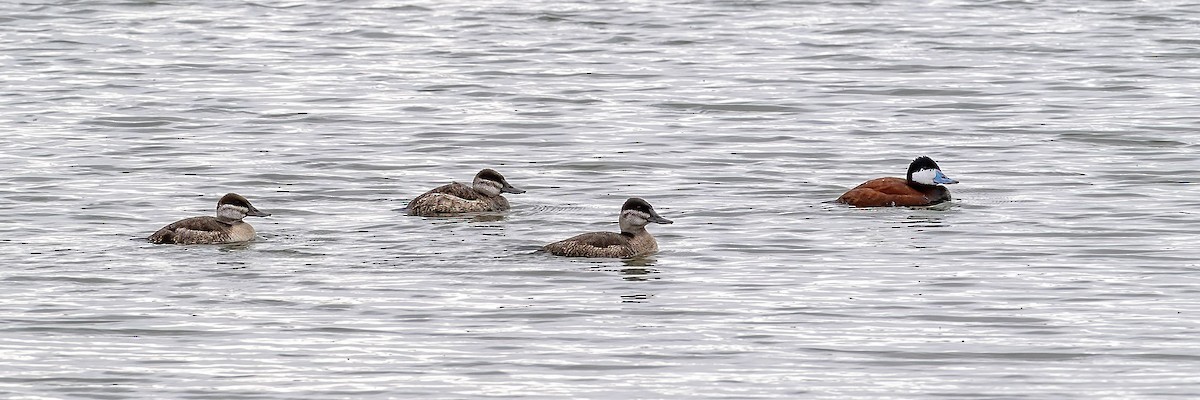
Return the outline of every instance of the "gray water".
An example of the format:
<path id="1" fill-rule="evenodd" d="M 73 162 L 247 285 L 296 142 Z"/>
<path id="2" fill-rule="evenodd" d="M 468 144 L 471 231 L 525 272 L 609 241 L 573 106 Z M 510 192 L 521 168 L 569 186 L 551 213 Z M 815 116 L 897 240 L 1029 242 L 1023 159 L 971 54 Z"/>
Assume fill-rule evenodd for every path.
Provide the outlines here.
<path id="1" fill-rule="evenodd" d="M 1200 394 L 1199 211 L 1200 5 L 1179 1 L 929 2 L 728 1 L 530 2 L 464 1 L 58 1 L 0 4 L 0 155 L 0 258 L 0 397 L 10 399 L 677 398 L 1068 399 L 1193 398 Z M 633 260 L 564 259 L 535 252 L 540 245 L 586 231 L 615 230 L 620 203 L 632 196 L 645 198 L 676 224 L 651 226 L 662 251 Z M 954 203 L 933 209 L 856 209 L 828 202 L 868 178 L 903 175 L 910 159 L 931 155 L 953 179 Z M 509 196 L 515 207 L 506 214 L 427 219 L 402 215 L 408 199 L 449 181 L 465 181 L 489 166 L 529 193 Z M 226 192 L 242 193 L 272 217 L 248 219 L 260 233 L 251 244 L 221 246 L 151 245 L 143 238 L 174 219 L 210 214 Z"/>

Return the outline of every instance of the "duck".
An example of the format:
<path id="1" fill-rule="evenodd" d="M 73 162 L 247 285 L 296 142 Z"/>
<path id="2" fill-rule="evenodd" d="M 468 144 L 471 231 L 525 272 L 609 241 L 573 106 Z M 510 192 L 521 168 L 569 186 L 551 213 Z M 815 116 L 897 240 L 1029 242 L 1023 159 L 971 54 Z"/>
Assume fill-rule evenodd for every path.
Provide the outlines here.
<path id="1" fill-rule="evenodd" d="M 544 245 L 541 250 L 553 255 L 571 257 L 616 258 L 629 258 L 656 252 L 658 248 L 656 240 L 644 227 L 650 223 L 673 224 L 671 220 L 659 216 L 651 205 L 643 199 L 634 197 L 629 199 L 623 204 L 619 218 L 620 232 L 593 232 L 580 234 L 564 240 Z"/>
<path id="2" fill-rule="evenodd" d="M 457 182 L 453 182 L 433 189 L 418 196 L 409 202 L 406 207 L 408 215 L 419 216 L 445 216 L 473 212 L 506 211 L 511 207 L 509 202 L 501 193 L 521 194 L 527 191 L 515 187 L 507 182 L 504 176 L 492 169 L 483 169 L 476 174 L 470 186 Z"/>
<path id="3" fill-rule="evenodd" d="M 217 204 L 216 216 L 200 216 L 183 219 L 170 224 L 153 233 L 147 238 L 151 243 L 162 244 L 218 244 L 247 242 L 255 238 L 256 232 L 250 224 L 242 221 L 246 216 L 266 217 L 272 215 L 256 208 L 244 197 L 235 193 L 229 193 L 220 198 Z"/>
<path id="4" fill-rule="evenodd" d="M 922 156 L 915 159 L 910 163 L 906 178 L 886 177 L 869 180 L 848 191 L 837 198 L 837 202 L 857 207 L 930 206 L 951 200 L 950 191 L 942 184 L 954 184 L 959 182 L 946 176 L 934 160 L 926 156 Z"/>

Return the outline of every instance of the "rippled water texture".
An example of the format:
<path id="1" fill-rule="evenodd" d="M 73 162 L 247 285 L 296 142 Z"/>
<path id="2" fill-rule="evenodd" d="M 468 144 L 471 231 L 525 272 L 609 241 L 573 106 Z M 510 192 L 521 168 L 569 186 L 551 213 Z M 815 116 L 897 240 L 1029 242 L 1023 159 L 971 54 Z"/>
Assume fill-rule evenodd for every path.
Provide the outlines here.
<path id="1" fill-rule="evenodd" d="M 0 4 L 2 174 L 0 182 L 0 397 L 13 399 L 670 398 L 935 398 L 1064 399 L 1193 398 L 1200 390 L 1198 197 L 1200 104 L 1200 5 L 1179 1 L 937 2 L 707 1 L 560 2 L 456 1 L 132 1 L 13 1 Z M 535 252 L 540 245 L 586 231 L 615 229 L 619 204 L 632 195 L 645 198 L 676 224 L 650 226 L 663 250 L 651 257 L 621 261 L 556 258 Z M 952 179 L 953 204 L 935 209 L 856 209 L 828 202 L 869 177 L 900 176 L 917 155 L 933 156 Z M 515 208 L 507 214 L 428 219 L 403 216 L 402 207 L 425 189 L 470 178 L 481 167 L 495 168 L 529 193 L 509 196 Z M 272 217 L 250 219 L 261 236 L 251 244 L 227 246 L 152 246 L 143 238 L 172 220 L 210 213 L 224 192 L 242 193 Z"/>

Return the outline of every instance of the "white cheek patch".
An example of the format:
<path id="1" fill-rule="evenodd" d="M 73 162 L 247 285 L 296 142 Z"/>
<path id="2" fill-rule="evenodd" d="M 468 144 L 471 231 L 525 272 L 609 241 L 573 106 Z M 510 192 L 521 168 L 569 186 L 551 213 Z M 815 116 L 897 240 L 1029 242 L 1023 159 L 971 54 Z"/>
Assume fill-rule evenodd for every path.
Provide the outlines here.
<path id="1" fill-rule="evenodd" d="M 217 211 L 217 216 L 229 219 L 237 219 L 239 220 L 243 218 L 248 214 L 249 210 L 248 208 L 229 204 L 222 204 Z"/>
<path id="2" fill-rule="evenodd" d="M 483 179 L 480 179 L 473 182 L 473 188 L 491 197 L 497 196 L 501 194 L 501 184 L 497 182 Z"/>
<path id="3" fill-rule="evenodd" d="M 936 185 L 934 178 L 936 177 L 938 170 L 934 169 L 927 169 L 919 171 L 912 173 L 912 180 L 915 182 L 928 185 Z"/>
<path id="4" fill-rule="evenodd" d="M 635 210 L 627 210 L 622 213 L 621 219 L 629 222 L 634 225 L 644 225 L 648 224 L 649 215 L 643 212 Z"/>

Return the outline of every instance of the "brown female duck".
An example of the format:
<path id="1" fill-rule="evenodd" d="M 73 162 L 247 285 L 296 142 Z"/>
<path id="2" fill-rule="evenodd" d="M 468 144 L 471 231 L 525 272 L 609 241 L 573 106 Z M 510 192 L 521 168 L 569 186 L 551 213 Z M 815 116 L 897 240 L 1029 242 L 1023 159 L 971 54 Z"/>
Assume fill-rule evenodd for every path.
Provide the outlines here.
<path id="1" fill-rule="evenodd" d="M 431 190 L 411 200 L 406 207 L 408 215 L 423 216 L 443 216 L 474 212 L 503 211 L 510 209 L 510 202 L 500 194 L 505 193 L 521 194 L 526 192 L 509 184 L 501 174 L 491 169 L 483 169 L 475 175 L 471 186 L 456 182 L 444 185 Z"/>
<path id="2" fill-rule="evenodd" d="M 554 255 L 574 257 L 628 258 L 648 254 L 658 250 L 657 241 L 644 227 L 649 223 L 672 224 L 671 220 L 659 216 L 650 204 L 641 198 L 629 198 L 622 207 L 619 221 L 621 232 L 594 232 L 581 234 L 564 240 L 543 246 L 542 250 Z"/>
<path id="3" fill-rule="evenodd" d="M 184 219 L 165 226 L 148 237 L 149 242 L 163 244 L 214 244 L 244 242 L 252 240 L 256 234 L 254 228 L 249 224 L 242 221 L 243 217 L 250 216 L 266 217 L 272 214 L 256 209 L 245 197 L 232 193 L 223 196 L 218 203 L 216 216 L 201 216 Z"/>

